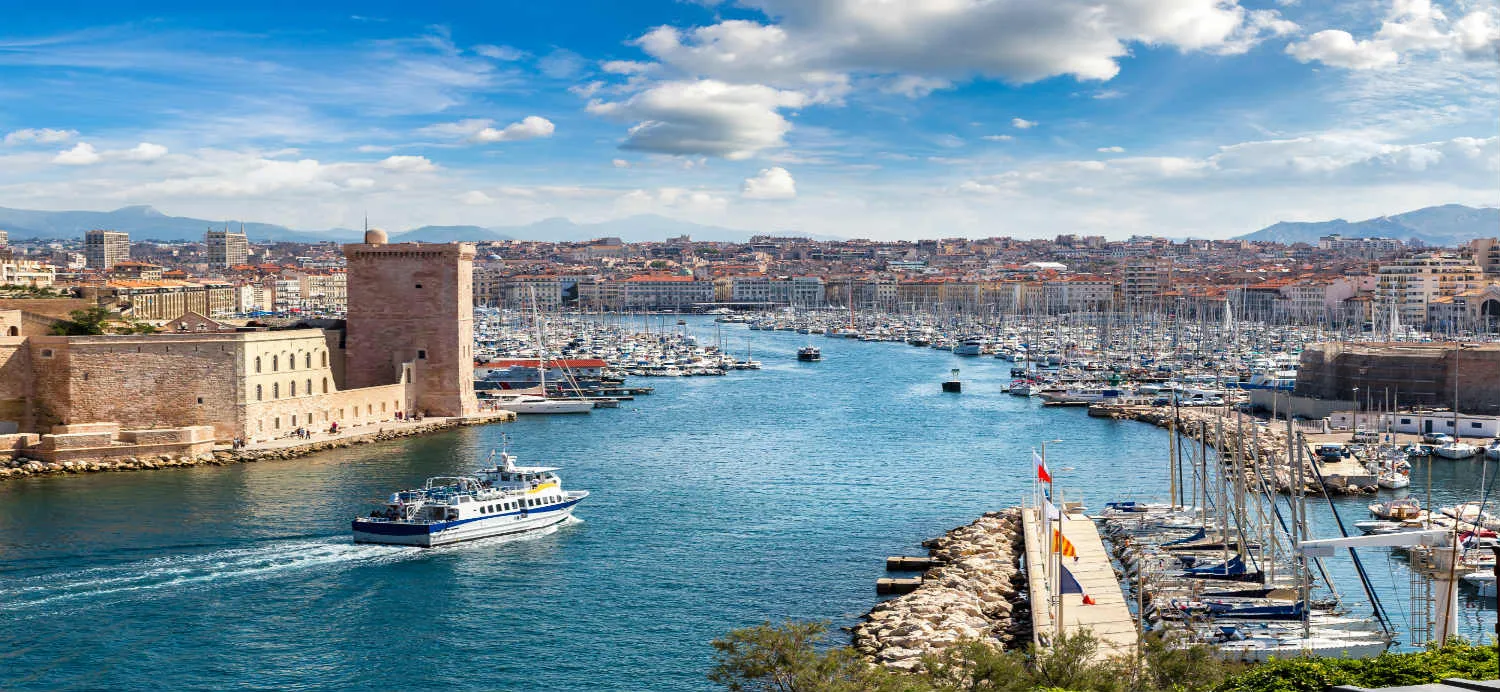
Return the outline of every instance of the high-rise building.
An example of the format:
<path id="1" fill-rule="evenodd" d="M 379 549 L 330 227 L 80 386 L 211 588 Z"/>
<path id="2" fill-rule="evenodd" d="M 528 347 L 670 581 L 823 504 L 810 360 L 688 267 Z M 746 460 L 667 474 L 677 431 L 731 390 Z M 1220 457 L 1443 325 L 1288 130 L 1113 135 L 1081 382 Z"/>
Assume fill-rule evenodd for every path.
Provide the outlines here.
<path id="1" fill-rule="evenodd" d="M 86 233 L 85 242 L 86 267 L 93 269 L 108 269 L 120 262 L 127 261 L 130 257 L 130 249 L 129 234 L 125 232 L 102 230 L 91 230 Z"/>
<path id="2" fill-rule="evenodd" d="M 247 237 L 242 231 L 238 233 L 231 232 L 226 229 L 222 231 L 208 230 L 205 236 L 209 266 L 216 268 L 226 268 L 248 263 L 249 245 Z"/>

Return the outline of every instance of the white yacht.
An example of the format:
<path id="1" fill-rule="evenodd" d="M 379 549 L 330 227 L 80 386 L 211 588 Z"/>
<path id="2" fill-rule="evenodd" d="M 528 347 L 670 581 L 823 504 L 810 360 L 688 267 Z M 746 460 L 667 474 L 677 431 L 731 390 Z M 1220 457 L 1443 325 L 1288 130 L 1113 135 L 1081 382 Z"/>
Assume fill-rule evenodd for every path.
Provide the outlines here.
<path id="1" fill-rule="evenodd" d="M 586 399 L 550 398 L 526 394 L 502 394 L 492 397 L 498 407 L 519 414 L 552 414 L 587 413 L 594 408 L 594 403 Z"/>
<path id="2" fill-rule="evenodd" d="M 1444 458 L 1454 460 L 1471 458 L 1477 455 L 1483 450 L 1477 446 L 1456 440 L 1452 440 L 1433 449 L 1435 454 Z"/>
<path id="3" fill-rule="evenodd" d="M 588 491 L 564 491 L 554 467 L 516 467 L 513 455 L 501 452 L 499 466 L 479 471 L 476 477 L 429 477 L 422 488 L 393 493 L 383 509 L 352 521 L 354 542 L 421 546 L 430 547 L 486 537 L 520 534 L 552 527 L 567 520 L 578 503 L 588 496 Z"/>
<path id="4" fill-rule="evenodd" d="M 986 342 L 984 338 L 979 336 L 966 336 L 961 338 L 960 342 L 952 350 L 955 355 L 966 356 L 977 356 L 981 354 Z"/>

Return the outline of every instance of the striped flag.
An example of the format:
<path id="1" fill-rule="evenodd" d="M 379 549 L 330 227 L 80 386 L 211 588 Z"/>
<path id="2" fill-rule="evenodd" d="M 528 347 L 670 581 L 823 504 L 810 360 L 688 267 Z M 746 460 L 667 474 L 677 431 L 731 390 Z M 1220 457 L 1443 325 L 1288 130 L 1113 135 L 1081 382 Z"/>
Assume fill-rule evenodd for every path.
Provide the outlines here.
<path id="1" fill-rule="evenodd" d="M 1076 561 L 1078 557 L 1075 546 L 1062 534 L 1061 530 L 1055 529 L 1053 532 L 1053 539 L 1054 551 L 1065 557 L 1071 557 Z"/>

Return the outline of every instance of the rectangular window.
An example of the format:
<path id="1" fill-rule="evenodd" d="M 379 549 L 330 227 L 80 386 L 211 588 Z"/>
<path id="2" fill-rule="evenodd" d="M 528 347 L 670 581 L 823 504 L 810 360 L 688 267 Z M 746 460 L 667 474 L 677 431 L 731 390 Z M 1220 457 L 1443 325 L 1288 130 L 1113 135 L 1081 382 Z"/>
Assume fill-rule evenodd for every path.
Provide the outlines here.
<path id="1" fill-rule="evenodd" d="M 1480 422 L 1472 422 L 1471 424 L 1471 428 L 1478 429 L 1483 427 L 1482 423 Z"/>
<path id="2" fill-rule="evenodd" d="M 1400 419 L 1402 424 L 1409 424 L 1411 423 L 1411 419 L 1407 418 Z"/>

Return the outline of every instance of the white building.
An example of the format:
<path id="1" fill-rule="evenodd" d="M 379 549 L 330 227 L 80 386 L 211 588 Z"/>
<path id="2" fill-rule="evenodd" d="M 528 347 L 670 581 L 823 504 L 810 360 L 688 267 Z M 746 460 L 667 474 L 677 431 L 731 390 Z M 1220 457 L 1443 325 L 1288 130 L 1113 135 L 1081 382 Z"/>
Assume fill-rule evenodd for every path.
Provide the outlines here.
<path id="1" fill-rule="evenodd" d="M 1427 319 L 1429 302 L 1440 296 L 1448 296 L 1482 287 L 1484 280 L 1482 269 L 1471 259 L 1448 255 L 1425 254 L 1414 257 L 1396 260 L 1379 266 L 1376 272 L 1376 284 L 1373 298 L 1375 309 L 1383 311 L 1392 306 L 1396 308 L 1402 323 L 1409 325 L 1424 325 Z"/>

